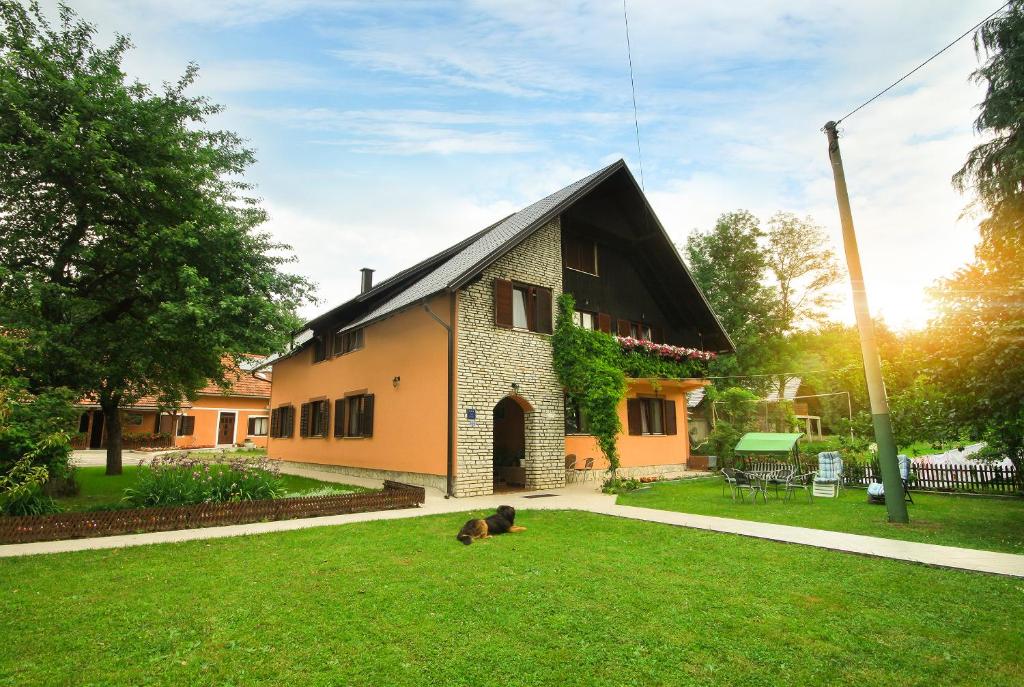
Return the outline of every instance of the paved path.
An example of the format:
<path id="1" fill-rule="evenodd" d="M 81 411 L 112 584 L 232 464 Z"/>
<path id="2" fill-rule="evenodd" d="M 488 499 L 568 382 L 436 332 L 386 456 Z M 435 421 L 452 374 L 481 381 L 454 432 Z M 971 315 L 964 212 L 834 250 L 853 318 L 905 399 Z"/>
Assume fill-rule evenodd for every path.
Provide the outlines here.
<path id="1" fill-rule="evenodd" d="M 0 557 L 6 557 L 177 542 L 269 533 L 379 520 L 390 520 L 466 511 L 487 511 L 506 503 L 520 509 L 577 510 L 618 517 L 731 534 L 950 568 L 1020 577 L 1024 578 L 1024 555 L 1019 555 L 921 543 L 759 522 L 617 505 L 614 497 L 600 493 L 593 482 L 540 492 L 516 492 L 460 499 L 446 499 L 439 491 L 427 489 L 427 500 L 421 508 L 342 515 L 185 530 L 0 546 Z M 304 468 L 303 474 L 327 481 L 355 482 L 352 477 Z M 538 493 L 551 495 L 537 498 Z"/>

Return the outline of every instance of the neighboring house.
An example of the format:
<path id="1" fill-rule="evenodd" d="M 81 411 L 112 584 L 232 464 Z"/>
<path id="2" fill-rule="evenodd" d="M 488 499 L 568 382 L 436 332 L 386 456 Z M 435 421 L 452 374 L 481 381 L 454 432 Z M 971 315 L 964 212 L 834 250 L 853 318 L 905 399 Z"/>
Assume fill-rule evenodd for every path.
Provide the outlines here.
<path id="1" fill-rule="evenodd" d="M 823 439 L 821 402 L 814 389 L 799 377 L 788 377 L 781 391 L 777 387 L 766 395 L 764 400 L 769 404 L 776 404 L 781 400 L 792 402 L 793 412 L 804 431 L 808 439 Z M 770 427 L 764 426 L 765 431 L 772 431 Z"/>
<path id="2" fill-rule="evenodd" d="M 378 284 L 371 284 L 371 270 L 363 269 L 361 294 L 309 321 L 289 352 L 266 362 L 274 364 L 269 452 L 271 458 L 328 465 L 348 474 L 393 478 L 448 489 L 455 497 L 491 493 L 494 486 L 517 485 L 536 490 L 564 485 L 566 455 L 575 455 L 579 466 L 602 455 L 580 416 L 567 403 L 553 367 L 551 340 L 557 299 L 564 290 L 575 295 L 578 325 L 703 350 L 730 352 L 733 346 L 625 164 L 620 160 Z M 625 431 L 618 443 L 624 474 L 672 474 L 684 471 L 689 449 L 685 393 L 706 383 L 702 380 L 674 380 L 652 385 L 646 380 L 631 380 L 619 413 Z"/>
<path id="3" fill-rule="evenodd" d="M 177 409 L 160 407 L 155 397 L 147 396 L 122 409 L 122 434 L 125 447 L 172 445 L 184 448 L 226 447 L 251 442 L 257 446 L 265 447 L 269 426 L 270 372 L 236 368 L 228 371 L 224 377 L 231 387 L 226 391 L 212 381 L 199 391 L 195 402 L 183 401 Z M 74 443 L 75 448 L 103 448 L 107 445 L 103 414 L 98 404 L 87 399 L 78 404 L 83 410 L 79 422 L 79 434 Z"/>

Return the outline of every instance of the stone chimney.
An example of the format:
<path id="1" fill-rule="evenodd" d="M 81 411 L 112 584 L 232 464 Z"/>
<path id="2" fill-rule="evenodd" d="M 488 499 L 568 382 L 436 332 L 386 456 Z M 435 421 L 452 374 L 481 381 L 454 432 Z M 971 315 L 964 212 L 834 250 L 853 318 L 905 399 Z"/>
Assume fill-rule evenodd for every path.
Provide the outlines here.
<path id="1" fill-rule="evenodd" d="M 369 268 L 360 268 L 361 276 L 361 289 L 360 293 L 365 293 L 371 289 L 373 285 L 372 282 L 373 281 L 372 277 L 374 270 Z"/>

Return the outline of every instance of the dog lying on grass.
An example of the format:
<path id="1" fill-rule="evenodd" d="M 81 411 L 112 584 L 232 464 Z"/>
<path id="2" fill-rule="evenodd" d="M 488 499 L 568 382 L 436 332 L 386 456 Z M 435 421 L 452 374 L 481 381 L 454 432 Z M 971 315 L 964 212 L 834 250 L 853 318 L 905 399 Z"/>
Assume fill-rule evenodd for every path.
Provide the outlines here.
<path id="1" fill-rule="evenodd" d="M 466 522 L 458 534 L 456 538 L 465 545 L 470 545 L 474 539 L 481 539 L 508 532 L 518 532 L 525 531 L 526 527 L 514 526 L 515 510 L 512 506 L 503 505 L 498 508 L 496 513 L 484 519 L 472 519 Z"/>

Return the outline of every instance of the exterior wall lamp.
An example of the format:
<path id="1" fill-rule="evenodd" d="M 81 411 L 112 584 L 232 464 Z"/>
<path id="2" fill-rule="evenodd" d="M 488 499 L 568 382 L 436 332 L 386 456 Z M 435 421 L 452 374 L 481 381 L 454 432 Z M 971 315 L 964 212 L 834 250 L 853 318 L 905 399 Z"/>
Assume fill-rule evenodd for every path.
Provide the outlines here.
<path id="1" fill-rule="evenodd" d="M 395 376 L 392 381 L 394 389 L 398 389 L 401 381 L 400 376 Z"/>

